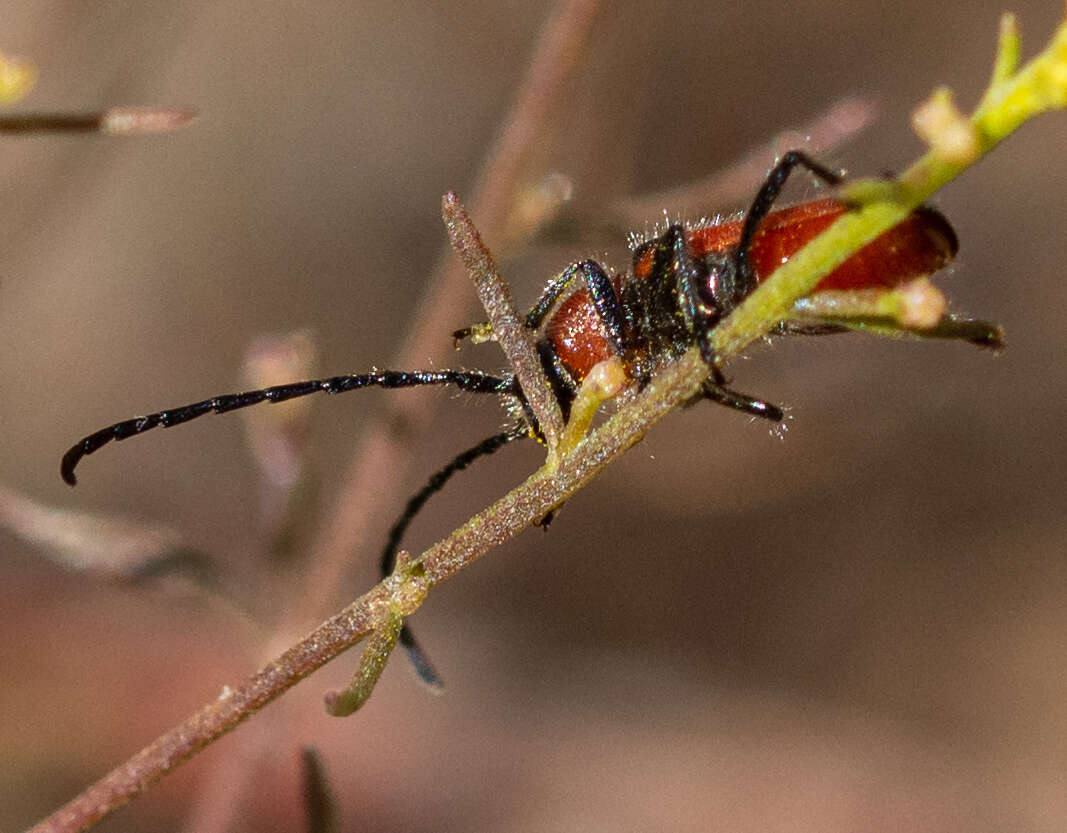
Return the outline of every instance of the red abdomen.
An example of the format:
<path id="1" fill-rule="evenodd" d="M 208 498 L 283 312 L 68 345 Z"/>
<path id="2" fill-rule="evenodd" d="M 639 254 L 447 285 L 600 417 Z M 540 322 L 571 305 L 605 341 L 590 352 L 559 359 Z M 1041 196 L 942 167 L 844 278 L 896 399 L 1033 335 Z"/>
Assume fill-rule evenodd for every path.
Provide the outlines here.
<path id="1" fill-rule="evenodd" d="M 924 207 L 917 210 L 906 219 L 868 244 L 820 281 L 814 291 L 894 287 L 920 276 L 934 273 L 948 264 L 956 253 L 958 247 L 955 235 L 947 220 L 936 210 Z M 833 198 L 806 203 L 771 213 L 762 221 L 753 241 L 749 260 L 759 281 L 763 280 L 786 262 L 808 242 L 832 224 L 847 209 Z M 699 257 L 715 252 L 724 252 L 736 245 L 741 233 L 742 221 L 733 221 L 690 230 L 687 237 L 692 255 Z"/>
<path id="2" fill-rule="evenodd" d="M 560 361 L 579 383 L 596 364 L 615 355 L 613 346 L 604 334 L 604 330 L 587 290 L 581 288 L 564 300 L 549 320 L 545 328 L 545 336 L 551 342 Z M 612 281 L 617 294 L 619 293 L 620 277 L 614 276 Z"/>

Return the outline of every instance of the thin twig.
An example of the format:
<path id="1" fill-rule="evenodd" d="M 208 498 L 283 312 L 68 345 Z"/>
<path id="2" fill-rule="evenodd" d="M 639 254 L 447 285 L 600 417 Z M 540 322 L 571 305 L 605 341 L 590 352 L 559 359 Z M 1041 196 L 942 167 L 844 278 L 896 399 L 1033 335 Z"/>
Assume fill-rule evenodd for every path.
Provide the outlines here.
<path id="1" fill-rule="evenodd" d="M 59 133 L 74 134 L 90 132 L 99 132 L 111 135 L 130 136 L 173 131 L 189 125 L 196 117 L 196 113 L 188 109 L 168 109 L 144 107 L 117 107 L 100 112 L 81 114 L 21 114 L 0 116 L 0 134 L 17 135 L 48 133 Z"/>
<path id="2" fill-rule="evenodd" d="M 473 281 L 498 343 L 508 359 L 550 449 L 556 448 L 563 431 L 563 417 L 557 400 L 540 364 L 531 332 L 517 312 L 508 285 L 500 274 L 492 257 L 455 193 L 447 192 L 442 200 L 442 213 L 453 247 L 462 260 Z"/>

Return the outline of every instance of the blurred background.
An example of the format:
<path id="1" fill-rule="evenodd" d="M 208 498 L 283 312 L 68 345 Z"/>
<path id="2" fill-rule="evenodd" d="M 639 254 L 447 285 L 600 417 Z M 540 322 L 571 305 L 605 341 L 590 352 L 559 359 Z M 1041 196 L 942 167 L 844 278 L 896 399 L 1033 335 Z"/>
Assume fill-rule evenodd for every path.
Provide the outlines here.
<path id="1" fill-rule="evenodd" d="M 563 509 L 549 532 L 528 531 L 434 592 L 412 624 L 449 685 L 445 697 L 428 696 L 398 654 L 366 709 L 346 721 L 326 716 L 320 696 L 346 680 L 359 657 L 350 652 L 101 826 L 100 830 L 302 830 L 299 747 L 317 747 L 336 797 L 340 829 L 368 831 L 759 830 L 1060 831 L 1067 816 L 1067 530 L 1064 288 L 1067 113 L 1033 122 L 937 198 L 962 240 L 958 263 L 938 280 L 957 310 L 1003 323 L 1010 348 L 998 358 L 963 345 L 900 343 L 851 336 L 756 345 L 731 368 L 737 387 L 792 408 L 784 442 L 734 412 L 708 405 L 675 414 Z M 42 817 L 277 651 L 267 636 L 314 559 L 308 532 L 329 524 L 363 429 L 396 393 L 374 391 L 315 401 L 307 418 L 307 467 L 316 486 L 298 513 L 307 528 L 280 569 L 265 554 L 260 480 L 238 417 L 213 417 L 106 449 L 84 463 L 74 492 L 58 479 L 58 458 L 78 437 L 118 419 L 241 388 L 244 353 L 259 336 L 309 329 L 316 345 L 313 375 L 391 367 L 447 245 L 438 210 L 445 189 L 469 195 L 519 88 L 550 6 L 526 3 L 35 3 L 7 2 L 0 50 L 32 58 L 41 78 L 21 110 L 92 110 L 119 104 L 191 105 L 201 119 L 172 136 L 3 138 L 0 216 L 0 418 L 7 497 L 174 533 L 189 550 L 210 556 L 244 614 L 175 584 L 127 583 L 62 569 L 9 529 L 1 530 L 0 828 L 16 830 Z M 592 256 L 626 267 L 626 230 L 642 231 L 681 207 L 668 201 L 631 229 L 611 227 L 619 201 L 693 183 L 857 94 L 878 105 L 874 125 L 820 157 L 860 175 L 903 169 L 920 151 L 908 114 L 935 84 L 949 84 L 970 110 L 989 76 L 1001 8 L 982 2 L 801 3 L 605 3 L 537 165 L 566 175 L 574 191 L 563 221 L 501 261 L 522 307 L 570 260 Z M 397 494 L 326 598 L 353 598 L 376 582 L 379 543 L 406 496 L 454 454 L 499 429 L 497 405 L 435 390 L 431 427 L 409 439 L 414 464 L 381 477 Z M 418 518 L 408 542 L 418 552 L 535 470 L 543 453 L 534 446 L 509 448 L 460 477 Z M 1043 46 L 1064 11 L 1060 3 L 1018 2 L 1026 56 Z M 424 360 L 497 370 L 503 363 L 492 345 Z M 467 310 L 438 335 L 480 318 L 471 291 Z M 742 209 L 748 195 L 701 211 Z"/>

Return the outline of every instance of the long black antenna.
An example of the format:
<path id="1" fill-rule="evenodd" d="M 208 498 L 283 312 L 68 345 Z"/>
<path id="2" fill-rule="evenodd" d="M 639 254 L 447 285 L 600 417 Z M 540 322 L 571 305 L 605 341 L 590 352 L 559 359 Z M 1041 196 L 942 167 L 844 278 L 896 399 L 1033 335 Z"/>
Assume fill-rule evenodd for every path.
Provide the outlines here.
<path id="1" fill-rule="evenodd" d="M 377 371 L 365 374 L 337 376 L 325 379 L 304 381 L 240 393 L 224 395 L 152 414 L 124 420 L 86 436 L 67 451 L 61 460 L 61 477 L 71 486 L 76 484 L 75 469 L 82 458 L 114 440 L 123 440 L 160 426 L 169 427 L 189 421 L 209 413 L 222 413 L 266 402 L 276 403 L 321 391 L 333 394 L 375 386 L 392 389 L 431 385 L 452 385 L 466 392 L 522 396 L 513 377 L 505 378 L 479 372 L 444 370 L 440 371 Z"/>

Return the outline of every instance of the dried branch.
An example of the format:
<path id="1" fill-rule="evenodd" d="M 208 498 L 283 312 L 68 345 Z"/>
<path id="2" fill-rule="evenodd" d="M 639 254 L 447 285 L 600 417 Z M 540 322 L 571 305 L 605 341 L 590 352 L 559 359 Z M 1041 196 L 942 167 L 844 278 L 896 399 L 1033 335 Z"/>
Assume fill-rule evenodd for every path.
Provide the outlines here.
<path id="1" fill-rule="evenodd" d="M 443 217 L 453 247 L 471 276 L 496 338 L 509 361 L 550 449 L 556 448 L 563 431 L 563 417 L 551 387 L 541 368 L 532 335 L 517 312 L 508 286 L 500 274 L 491 255 L 455 193 L 449 191 L 442 200 Z"/>
<path id="2" fill-rule="evenodd" d="M 0 134 L 19 135 L 46 133 L 78 133 L 97 132 L 119 136 L 130 136 L 173 131 L 189 125 L 196 117 L 196 112 L 188 109 L 167 109 L 144 107 L 117 107 L 100 112 L 81 114 L 58 113 L 54 114 L 21 114 L 0 116 Z"/>

